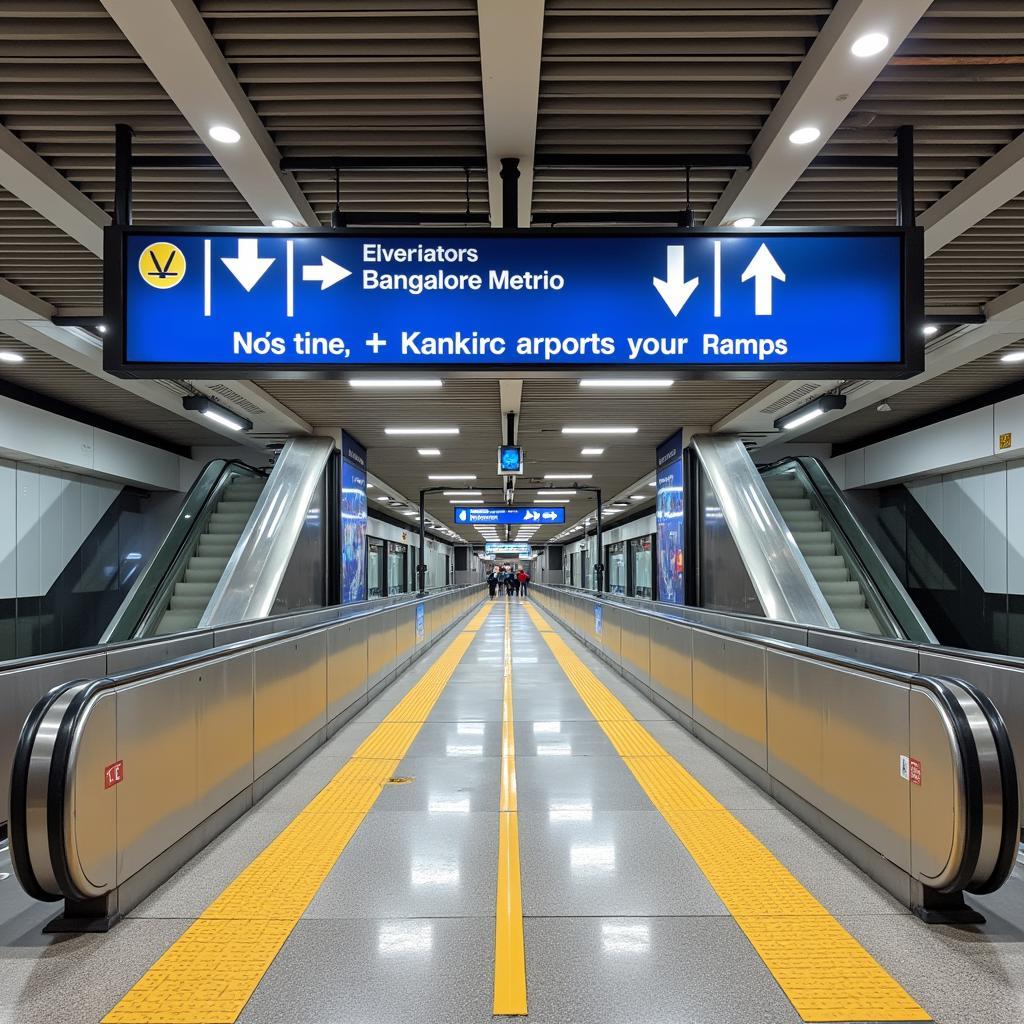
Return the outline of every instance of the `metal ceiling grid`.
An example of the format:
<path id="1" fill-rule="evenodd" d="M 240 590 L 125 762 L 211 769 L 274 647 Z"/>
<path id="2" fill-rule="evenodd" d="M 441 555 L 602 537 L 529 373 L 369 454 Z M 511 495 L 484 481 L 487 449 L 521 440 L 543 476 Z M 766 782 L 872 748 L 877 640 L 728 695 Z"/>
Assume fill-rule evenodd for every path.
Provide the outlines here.
<path id="1" fill-rule="evenodd" d="M 998 389 L 1016 385 L 1024 385 L 1024 363 L 1008 364 L 1000 361 L 1005 349 L 974 361 L 886 399 L 892 410 L 888 413 L 878 412 L 875 404 L 841 418 L 805 435 L 801 440 L 811 443 L 847 444 L 882 431 L 887 431 L 921 417 L 941 413 L 945 410 Z"/>
<path id="2" fill-rule="evenodd" d="M 181 446 L 224 446 L 224 437 L 117 386 L 21 342 L 0 334 L 0 349 L 20 354 L 24 361 L 20 363 L 0 363 L 0 379 L 52 399 L 75 406 L 85 411 Z"/>
<path id="3" fill-rule="evenodd" d="M 544 154 L 581 152 L 745 154 L 833 8 L 832 0 L 746 0 L 716 5 L 685 0 L 646 0 L 641 5 L 612 0 L 547 0 L 537 137 L 537 160 L 541 167 L 535 176 L 533 217 L 537 223 L 557 222 L 559 212 L 680 211 L 686 191 L 683 172 L 564 169 L 543 167 Z M 700 168 L 691 172 L 691 203 L 698 222 L 704 220 L 732 176 L 731 170 Z"/>
<path id="4" fill-rule="evenodd" d="M 0 187 L 0 278 L 25 289 L 52 305 L 98 307 L 102 306 L 102 262 L 98 257 L 72 239 L 40 214 Z"/>
<path id="5" fill-rule="evenodd" d="M 485 149 L 478 24 L 475 0 L 313 0 L 290 6 L 275 0 L 197 0 L 199 9 L 255 109 L 284 156 L 386 157 L 415 155 L 484 157 Z M 455 224 L 466 209 L 465 172 L 454 168 L 428 172 L 346 171 L 341 174 L 342 209 L 347 212 L 371 212 L 451 214 Z M 333 171 L 298 171 L 295 176 L 321 221 L 328 222 L 336 200 Z M 488 213 L 487 178 L 482 169 L 470 175 L 469 211 L 480 216 Z"/>

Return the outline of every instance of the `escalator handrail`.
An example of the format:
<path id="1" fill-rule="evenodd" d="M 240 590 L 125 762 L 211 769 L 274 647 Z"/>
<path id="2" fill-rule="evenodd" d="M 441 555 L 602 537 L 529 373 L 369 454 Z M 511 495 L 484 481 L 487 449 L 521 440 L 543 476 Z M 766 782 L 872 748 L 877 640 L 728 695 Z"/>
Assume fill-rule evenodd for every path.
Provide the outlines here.
<path id="1" fill-rule="evenodd" d="M 187 548 L 194 531 L 204 520 L 216 496 L 223 488 L 229 474 L 236 473 L 258 477 L 265 477 L 265 472 L 238 460 L 215 459 L 205 465 L 188 491 L 175 518 L 152 558 L 131 589 L 101 637 L 101 643 L 137 639 L 140 627 L 153 614 L 152 607 L 166 586 L 167 576 L 175 569 L 183 550 Z"/>
<path id="2" fill-rule="evenodd" d="M 797 465 L 821 502 L 835 528 L 846 542 L 864 575 L 873 588 L 878 599 L 902 635 L 898 638 L 926 644 L 937 644 L 937 639 L 905 590 L 888 562 L 864 527 L 850 509 L 834 479 L 819 459 L 805 456 L 787 457 L 761 469 L 764 473 L 790 465 Z"/>
<path id="3" fill-rule="evenodd" d="M 182 656 L 157 664 L 91 679 L 81 679 L 61 684 L 39 701 L 22 728 L 13 765 L 10 822 L 12 860 L 19 881 L 32 898 L 51 902 L 61 898 L 88 899 L 75 885 L 67 863 L 67 778 L 78 728 L 93 699 L 101 693 L 179 670 L 194 667 L 266 645 L 295 640 L 341 622 L 347 623 L 383 612 L 440 598 L 449 592 L 476 589 L 477 583 L 462 587 L 454 586 L 423 596 L 416 594 L 383 608 L 372 605 L 351 615 L 265 636 L 242 640 Z M 59 719 L 47 776 L 46 795 L 47 846 L 51 870 L 61 893 L 56 895 L 42 888 L 33 870 L 27 840 L 27 783 L 33 749 L 43 720 L 59 698 L 75 687 L 79 687 Z"/>

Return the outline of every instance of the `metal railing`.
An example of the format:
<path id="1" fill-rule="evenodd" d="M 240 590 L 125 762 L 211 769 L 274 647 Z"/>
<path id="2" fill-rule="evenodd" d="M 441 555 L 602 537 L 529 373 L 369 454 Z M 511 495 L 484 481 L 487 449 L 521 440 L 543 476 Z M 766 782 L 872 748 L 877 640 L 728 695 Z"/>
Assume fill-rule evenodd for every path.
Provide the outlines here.
<path id="1" fill-rule="evenodd" d="M 268 636 L 227 643 L 143 668 L 67 682 L 54 688 L 36 705 L 22 729 L 14 759 L 11 790 L 10 847 L 16 874 L 26 892 L 38 900 L 66 900 L 64 926 L 71 930 L 108 926 L 141 900 L 270 789 L 484 598 L 485 587 L 471 586 L 364 611 Z"/>
<path id="2" fill-rule="evenodd" d="M 971 918 L 961 892 L 987 893 L 1003 884 L 1015 864 L 1019 832 L 1019 797 L 1014 753 L 1003 718 L 989 697 L 966 681 L 932 671 L 907 671 L 800 643 L 801 627 L 783 626 L 783 635 L 761 636 L 689 617 L 594 594 L 534 584 L 531 590 L 537 602 L 636 685 L 926 920 Z"/>

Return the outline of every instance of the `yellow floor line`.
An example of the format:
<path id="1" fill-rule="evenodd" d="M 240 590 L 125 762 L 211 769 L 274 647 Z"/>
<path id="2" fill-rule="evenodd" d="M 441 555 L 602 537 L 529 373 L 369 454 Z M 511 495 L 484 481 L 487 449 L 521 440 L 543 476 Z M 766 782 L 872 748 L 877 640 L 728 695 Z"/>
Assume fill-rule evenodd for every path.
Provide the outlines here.
<path id="1" fill-rule="evenodd" d="M 882 1022 L 931 1020 L 930 1016 L 794 877 L 777 858 L 668 753 L 596 677 L 538 612 L 529 606 L 525 608 L 563 670 L 653 804 L 685 846 L 802 1019 L 808 1022 Z"/>
<path id="2" fill-rule="evenodd" d="M 499 819 L 499 847 L 496 913 L 494 982 L 492 1011 L 494 1015 L 527 1015 L 526 978 L 519 849 L 512 685 L 512 660 L 509 606 L 505 605 L 503 717 Z"/>
<path id="3" fill-rule="evenodd" d="M 371 733 L 329 783 L 237 878 L 224 890 L 103 1019 L 103 1024 L 233 1024 L 300 918 L 398 766 L 492 608 L 486 606 L 478 612 L 402 700 Z"/>

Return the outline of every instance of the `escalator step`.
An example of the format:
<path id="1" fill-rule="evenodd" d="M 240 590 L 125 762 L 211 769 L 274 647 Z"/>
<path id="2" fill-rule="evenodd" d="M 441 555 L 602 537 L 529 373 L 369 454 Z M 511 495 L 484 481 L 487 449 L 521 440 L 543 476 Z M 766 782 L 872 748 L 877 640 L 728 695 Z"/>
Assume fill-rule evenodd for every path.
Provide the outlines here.
<path id="1" fill-rule="evenodd" d="M 242 500 L 224 499 L 219 502 L 216 509 L 216 514 L 233 514 L 244 515 L 247 519 L 251 514 L 252 510 L 257 502 L 249 500 Z"/>
<path id="2" fill-rule="evenodd" d="M 867 605 L 862 593 L 859 592 L 852 594 L 825 595 L 829 606 L 835 611 L 841 609 L 846 610 L 867 609 Z"/>
<path id="3" fill-rule="evenodd" d="M 181 611 L 174 610 L 165 612 L 156 630 L 156 635 L 165 635 L 195 629 L 201 616 L 201 612 Z"/>
<path id="4" fill-rule="evenodd" d="M 835 581 L 837 580 L 823 580 L 817 577 L 820 588 L 827 598 L 831 601 L 832 597 L 843 595 L 854 595 L 863 600 L 863 595 L 859 582 L 855 580 Z"/>
<path id="5" fill-rule="evenodd" d="M 773 495 L 776 501 L 776 504 L 784 516 L 791 511 L 800 511 L 811 510 L 812 506 L 810 500 L 805 497 L 777 497 Z"/>
<path id="6" fill-rule="evenodd" d="M 184 583 L 207 583 L 216 585 L 223 574 L 223 568 L 219 569 L 212 569 L 194 568 L 190 565 L 186 570 L 184 578 Z"/>
<path id="7" fill-rule="evenodd" d="M 205 596 L 199 595 L 179 595 L 175 592 L 170 601 L 170 611 L 195 611 L 200 615 L 206 608 L 209 603 L 209 595 Z"/>
<path id="8" fill-rule="evenodd" d="M 881 635 L 881 630 L 873 615 L 866 609 L 854 610 L 835 609 L 835 615 L 842 629 L 877 635 Z"/>
<path id="9" fill-rule="evenodd" d="M 174 591 L 174 596 L 185 597 L 194 596 L 209 599 L 213 592 L 215 584 L 204 582 L 195 582 L 184 581 L 176 583 Z"/>

